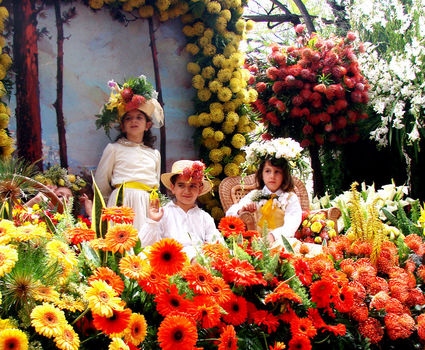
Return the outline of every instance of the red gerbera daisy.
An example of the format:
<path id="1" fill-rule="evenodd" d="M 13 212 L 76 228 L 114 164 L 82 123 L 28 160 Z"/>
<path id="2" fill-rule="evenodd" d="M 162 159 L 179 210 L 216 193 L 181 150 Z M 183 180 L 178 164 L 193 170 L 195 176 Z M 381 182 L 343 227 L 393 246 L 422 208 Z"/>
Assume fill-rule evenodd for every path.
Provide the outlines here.
<path id="1" fill-rule="evenodd" d="M 245 260 L 241 260 L 237 258 L 233 258 L 225 264 L 220 270 L 222 272 L 224 280 L 228 282 L 228 283 L 232 282 L 236 285 L 249 286 L 253 285 L 258 284 L 266 285 L 267 284 L 257 273 L 254 268 L 249 262 Z"/>
<path id="2" fill-rule="evenodd" d="M 158 273 L 149 266 L 145 271 L 138 281 L 139 284 L 147 293 L 156 295 L 161 293 L 165 291 L 169 284 L 167 276 Z"/>
<path id="3" fill-rule="evenodd" d="M 123 223 L 128 224 L 132 224 L 134 220 L 135 216 L 135 213 L 133 209 L 129 207 L 123 206 L 119 207 L 115 206 L 114 207 L 106 208 L 103 209 L 101 219 L 103 220 L 112 221 L 115 223 L 119 224 Z"/>
<path id="4" fill-rule="evenodd" d="M 290 329 L 293 336 L 301 335 L 305 335 L 309 338 L 313 338 L 317 333 L 317 331 L 313 324 L 313 322 L 308 318 L 300 318 L 298 317 L 293 320 L 290 324 Z"/>
<path id="5" fill-rule="evenodd" d="M 245 230 L 245 225 L 243 221 L 239 218 L 234 216 L 228 216 L 222 218 L 219 223 L 218 228 L 225 238 L 234 235 L 244 234 Z"/>
<path id="6" fill-rule="evenodd" d="M 220 336 L 219 341 L 218 350 L 236 350 L 238 349 L 237 344 L 238 338 L 236 337 L 236 333 L 234 329 L 233 325 L 227 325 L 223 330 Z"/>
<path id="7" fill-rule="evenodd" d="M 282 282 L 275 288 L 274 292 L 266 296 L 265 301 L 266 303 L 279 301 L 282 299 L 286 299 L 291 300 L 298 303 L 301 303 L 302 301 L 301 297 L 296 294 L 287 283 L 283 282 Z"/>
<path id="8" fill-rule="evenodd" d="M 169 291 L 165 291 L 159 294 L 155 297 L 155 301 L 157 304 L 157 309 L 160 314 L 164 317 L 174 312 L 185 313 L 189 305 L 189 301 L 185 298 L 186 294 L 179 295 L 179 291 L 175 283 L 169 286 Z"/>
<path id="9" fill-rule="evenodd" d="M 220 277 L 213 276 L 210 283 L 211 287 L 211 292 L 209 295 L 213 297 L 219 304 L 229 301 L 231 297 L 232 293 L 230 288 L 228 284 Z"/>
<path id="10" fill-rule="evenodd" d="M 223 261 L 228 260 L 228 259 L 230 255 L 230 250 L 226 247 L 223 245 L 219 243 L 214 243 L 212 244 L 208 243 L 203 245 L 202 250 L 204 251 L 205 255 L 215 260 Z"/>
<path id="11" fill-rule="evenodd" d="M 338 290 L 335 282 L 325 279 L 313 282 L 310 288 L 311 300 L 316 303 L 318 308 L 324 308 L 328 307 L 330 302 L 331 296 L 334 295 L 336 290 Z"/>
<path id="12" fill-rule="evenodd" d="M 124 334 L 125 339 L 129 344 L 138 345 L 145 339 L 147 331 L 147 324 L 144 315 L 139 314 L 137 313 L 133 313 L 130 318 L 129 324 Z"/>
<path id="13" fill-rule="evenodd" d="M 354 292 L 352 288 L 348 286 L 343 286 L 340 290 L 336 295 L 332 297 L 332 302 L 334 303 L 335 307 L 339 312 L 346 313 L 350 311 L 354 303 Z"/>
<path id="14" fill-rule="evenodd" d="M 92 276 L 90 276 L 88 280 L 89 284 L 94 280 L 103 280 L 109 285 L 116 291 L 118 295 L 120 295 L 124 289 L 124 283 L 120 277 L 113 271 L 110 268 L 106 267 L 101 267 L 97 268 Z"/>
<path id="15" fill-rule="evenodd" d="M 291 350 L 308 350 L 312 349 L 311 343 L 308 337 L 302 334 L 299 334 L 292 337 L 288 344 L 288 349 Z"/>
<path id="16" fill-rule="evenodd" d="M 274 332 L 275 332 L 279 325 L 279 318 L 277 317 L 265 310 L 258 310 L 252 314 L 253 319 L 255 324 L 259 325 L 259 326 L 263 325 L 267 328 L 267 332 L 270 334 Z"/>
<path id="17" fill-rule="evenodd" d="M 190 306 L 188 312 L 191 315 L 197 320 L 202 328 L 211 328 L 216 326 L 220 323 L 221 311 L 219 306 L 213 298 L 203 295 L 199 295 L 193 298 L 193 302 Z"/>
<path id="18" fill-rule="evenodd" d="M 84 241 L 89 241 L 95 238 L 96 234 L 94 230 L 84 228 L 76 227 L 75 228 L 71 228 L 66 231 L 66 237 L 69 242 L 74 245 L 77 245 Z"/>
<path id="19" fill-rule="evenodd" d="M 185 317 L 180 315 L 170 315 L 165 318 L 160 325 L 158 329 L 158 340 L 162 349 L 165 350 L 173 350 L 177 349 L 182 350 L 192 350 L 195 345 L 197 341 L 198 336 L 197 331 L 195 324 Z"/>
<path id="20" fill-rule="evenodd" d="M 161 274 L 166 275 L 172 275 L 178 272 L 182 269 L 184 265 L 187 260 L 186 254 L 182 251 L 183 245 L 178 242 L 174 239 L 165 238 L 153 244 L 151 248 L 147 254 L 150 264 L 155 271 Z"/>
<path id="21" fill-rule="evenodd" d="M 296 274 L 302 283 L 307 286 L 311 284 L 312 280 L 312 274 L 307 263 L 304 259 L 300 258 L 297 258 L 293 263 L 294 268 Z"/>
<path id="22" fill-rule="evenodd" d="M 272 350 L 283 350 L 287 347 L 286 346 L 283 342 L 275 342 L 275 343 L 272 347 L 270 344 L 269 349 Z"/>
<path id="23" fill-rule="evenodd" d="M 231 300 L 221 305 L 227 313 L 226 315 L 223 315 L 223 320 L 228 323 L 236 326 L 242 324 L 247 318 L 247 302 L 243 296 L 237 296 L 233 294 Z"/>
<path id="24" fill-rule="evenodd" d="M 108 335 L 123 332 L 127 327 L 129 323 L 132 312 L 131 309 L 128 308 L 121 311 L 113 310 L 113 315 L 109 318 L 95 314 L 93 314 L 93 322 L 95 327 L 103 332 Z"/>
<path id="25" fill-rule="evenodd" d="M 211 273 L 202 266 L 197 263 L 195 264 L 186 266 L 183 271 L 182 274 L 188 283 L 190 288 L 194 290 L 196 293 L 209 295 L 212 293 L 212 289 L 211 285 L 212 277 Z"/>

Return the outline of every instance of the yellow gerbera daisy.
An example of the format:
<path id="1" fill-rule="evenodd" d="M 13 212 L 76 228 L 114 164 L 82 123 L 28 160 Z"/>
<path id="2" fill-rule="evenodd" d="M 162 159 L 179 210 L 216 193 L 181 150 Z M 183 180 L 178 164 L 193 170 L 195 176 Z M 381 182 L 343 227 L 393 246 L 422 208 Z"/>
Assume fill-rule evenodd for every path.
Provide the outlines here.
<path id="1" fill-rule="evenodd" d="M 111 317 L 113 314 L 113 310 L 117 310 L 119 311 L 123 310 L 122 301 L 118 296 L 117 292 L 110 286 L 105 282 L 101 280 L 94 280 L 91 285 L 87 290 L 85 297 L 89 301 L 89 306 L 93 313 L 102 316 L 107 317 Z"/>
<path id="2" fill-rule="evenodd" d="M 6 329 L 16 328 L 15 324 L 9 319 L 0 319 L 0 332 Z"/>
<path id="3" fill-rule="evenodd" d="M 35 328 L 38 333 L 50 338 L 51 337 L 60 335 L 62 329 L 67 323 L 64 312 L 58 309 L 52 305 L 47 303 L 44 303 L 35 307 L 31 313 L 31 325 Z"/>
<path id="4" fill-rule="evenodd" d="M 64 309 L 73 312 L 79 311 L 82 312 L 85 308 L 84 304 L 80 301 L 79 300 L 75 300 L 72 296 L 68 295 L 64 295 L 62 294 L 59 299 L 55 302 L 55 304 L 59 309 L 64 310 Z"/>
<path id="5" fill-rule="evenodd" d="M 29 224 L 30 225 L 26 225 L 17 227 L 15 235 L 16 239 L 21 242 L 27 241 L 38 238 L 44 237 L 48 238 L 48 234 L 45 228 L 46 227 Z"/>
<path id="6" fill-rule="evenodd" d="M 75 254 L 66 243 L 58 240 L 52 240 L 46 244 L 46 249 L 49 254 L 50 258 L 54 261 L 58 261 L 64 265 L 65 269 L 71 270 L 78 264 L 78 260 Z"/>
<path id="7" fill-rule="evenodd" d="M 40 286 L 35 289 L 34 298 L 39 301 L 52 302 L 56 303 L 55 302 L 59 300 L 59 293 L 51 286 Z"/>
<path id="8" fill-rule="evenodd" d="M 0 277 L 4 276 L 5 274 L 10 272 L 15 265 L 15 264 L 18 259 L 18 252 L 13 248 L 9 246 L 1 245 L 0 246 Z"/>
<path id="9" fill-rule="evenodd" d="M 130 350 L 130 348 L 126 345 L 122 339 L 115 337 L 114 337 L 108 348 L 108 350 Z"/>
<path id="10" fill-rule="evenodd" d="M 109 229 L 105 237 L 106 242 L 109 250 L 115 253 L 118 252 L 123 253 L 136 245 L 138 238 L 138 232 L 132 225 L 124 224 L 118 224 Z"/>
<path id="11" fill-rule="evenodd" d="M 137 313 L 133 313 L 130 318 L 129 324 L 127 328 L 124 332 L 124 337 L 126 341 L 131 343 L 136 346 L 138 346 L 145 339 L 147 330 L 147 325 L 145 316 Z"/>
<path id="12" fill-rule="evenodd" d="M 72 326 L 68 324 L 66 324 L 62 329 L 61 333 L 57 336 L 54 339 L 56 345 L 59 349 L 66 350 L 76 350 L 79 348 L 80 342 L 78 335 L 74 330 Z"/>
<path id="13" fill-rule="evenodd" d="M 18 329 L 6 329 L 0 332 L 0 350 L 12 349 L 21 350 L 28 350 L 28 339 L 26 334 L 22 331 Z"/>
<path id="14" fill-rule="evenodd" d="M 1 220 L 0 223 L 0 244 L 5 244 L 9 243 L 9 242 L 15 234 L 16 232 L 16 228 L 13 222 L 8 220 Z"/>
<path id="15" fill-rule="evenodd" d="M 137 255 L 129 255 L 124 257 L 120 260 L 119 267 L 121 273 L 125 276 L 132 279 L 139 279 L 143 277 L 148 269 L 148 265 L 147 262 Z"/>

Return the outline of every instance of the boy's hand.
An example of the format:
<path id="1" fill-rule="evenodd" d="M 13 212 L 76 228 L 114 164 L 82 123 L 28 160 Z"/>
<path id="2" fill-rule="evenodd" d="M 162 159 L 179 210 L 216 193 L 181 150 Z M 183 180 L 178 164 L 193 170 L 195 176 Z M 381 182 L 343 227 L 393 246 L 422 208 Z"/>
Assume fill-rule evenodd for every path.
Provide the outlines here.
<path id="1" fill-rule="evenodd" d="M 250 203 L 246 205 L 241 208 L 238 212 L 239 215 L 240 213 L 241 212 L 246 211 L 251 212 L 251 213 L 256 211 L 257 210 L 256 203 Z"/>
<path id="2" fill-rule="evenodd" d="M 163 215 L 163 209 L 164 208 L 160 207 L 160 203 L 159 199 L 155 199 L 150 201 L 149 206 L 148 212 L 148 216 L 150 219 L 159 222 Z"/>

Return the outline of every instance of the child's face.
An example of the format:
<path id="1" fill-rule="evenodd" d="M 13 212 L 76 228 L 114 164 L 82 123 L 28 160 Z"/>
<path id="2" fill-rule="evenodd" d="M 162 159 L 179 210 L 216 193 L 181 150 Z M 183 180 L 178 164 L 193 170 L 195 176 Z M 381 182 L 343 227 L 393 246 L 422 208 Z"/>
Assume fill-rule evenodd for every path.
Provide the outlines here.
<path id="1" fill-rule="evenodd" d="M 122 132 L 126 134 L 128 138 L 132 136 L 137 137 L 143 136 L 145 131 L 149 130 L 152 125 L 152 122 L 148 120 L 144 113 L 138 110 L 134 109 L 125 114 L 123 118 L 122 125 Z"/>
<path id="2" fill-rule="evenodd" d="M 273 166 L 270 161 L 266 161 L 262 173 L 263 180 L 265 185 L 266 185 L 271 192 L 275 192 L 281 187 L 283 180 L 283 172 L 281 168 L 279 167 Z"/>
<path id="3" fill-rule="evenodd" d="M 65 187 L 59 187 L 54 190 L 54 191 L 56 195 L 60 200 L 65 200 L 67 203 L 70 197 L 71 198 L 73 196 L 72 192 L 69 188 Z"/>
<path id="4" fill-rule="evenodd" d="M 190 208 L 194 206 L 197 198 L 201 192 L 203 188 L 202 182 L 198 182 L 192 181 L 190 182 L 184 181 L 181 175 L 179 175 L 176 180 L 174 186 L 172 183 L 170 186 L 172 193 L 175 195 L 177 204 L 184 209 L 186 208 Z"/>

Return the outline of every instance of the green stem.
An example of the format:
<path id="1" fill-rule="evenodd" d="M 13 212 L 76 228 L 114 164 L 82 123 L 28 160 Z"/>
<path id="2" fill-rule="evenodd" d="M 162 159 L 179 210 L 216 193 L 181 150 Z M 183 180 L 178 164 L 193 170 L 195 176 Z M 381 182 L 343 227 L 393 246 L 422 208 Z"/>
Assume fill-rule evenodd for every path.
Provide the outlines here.
<path id="1" fill-rule="evenodd" d="M 80 342 L 80 345 L 88 341 L 97 337 L 102 334 L 102 331 L 100 331 L 100 332 Z"/>
<path id="2" fill-rule="evenodd" d="M 72 325 L 74 324 L 84 316 L 90 309 L 88 306 L 71 324 Z"/>

